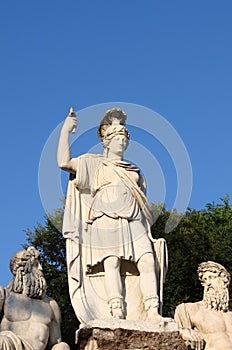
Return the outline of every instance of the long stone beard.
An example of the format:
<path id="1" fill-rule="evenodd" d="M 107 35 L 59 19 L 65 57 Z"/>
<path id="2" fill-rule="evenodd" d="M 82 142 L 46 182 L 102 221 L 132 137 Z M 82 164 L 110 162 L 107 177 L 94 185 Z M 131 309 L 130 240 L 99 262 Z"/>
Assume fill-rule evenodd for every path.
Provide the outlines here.
<path id="1" fill-rule="evenodd" d="M 45 294 L 46 288 L 46 281 L 44 277 L 43 272 L 38 269 L 37 270 L 33 270 L 29 273 L 24 274 L 22 271 L 18 271 L 13 281 L 12 287 L 12 291 L 16 293 L 24 294 L 31 298 L 35 298 L 40 299 Z"/>
<path id="2" fill-rule="evenodd" d="M 218 291 L 212 288 L 208 288 L 210 289 L 205 289 L 204 294 L 203 301 L 208 309 L 219 311 L 227 312 L 229 307 L 229 293 L 227 288 L 226 288 L 222 290 Z"/>

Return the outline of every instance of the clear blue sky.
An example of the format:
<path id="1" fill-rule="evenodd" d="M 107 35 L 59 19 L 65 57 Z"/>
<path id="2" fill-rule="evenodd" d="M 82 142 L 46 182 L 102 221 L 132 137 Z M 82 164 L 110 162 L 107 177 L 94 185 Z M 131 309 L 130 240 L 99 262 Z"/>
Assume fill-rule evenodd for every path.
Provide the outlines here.
<path id="1" fill-rule="evenodd" d="M 187 149 L 192 163 L 193 187 L 190 208 L 202 209 L 207 202 L 218 201 L 228 193 L 232 198 L 232 168 L 230 159 L 232 119 L 232 1 L 185 1 L 142 0 L 94 1 L 29 1 L 0 2 L 0 61 L 1 165 L 1 192 L 2 196 L 1 215 L 1 265 L 0 284 L 5 286 L 11 278 L 8 268 L 9 259 L 26 241 L 24 230 L 33 227 L 38 222 L 43 222 L 44 210 L 40 199 L 38 185 L 38 169 L 40 157 L 45 143 L 50 134 L 64 118 L 71 104 L 79 110 L 96 104 L 114 101 L 122 101 L 142 105 L 159 113 L 177 130 Z"/>

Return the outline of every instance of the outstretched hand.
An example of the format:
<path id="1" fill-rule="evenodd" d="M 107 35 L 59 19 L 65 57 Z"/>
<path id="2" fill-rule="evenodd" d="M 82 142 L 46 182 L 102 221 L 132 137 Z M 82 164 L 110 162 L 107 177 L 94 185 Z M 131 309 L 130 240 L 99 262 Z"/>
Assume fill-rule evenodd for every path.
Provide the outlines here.
<path id="1" fill-rule="evenodd" d="M 196 330 L 192 329 L 182 329 L 180 332 L 181 335 L 186 344 L 186 346 L 190 346 L 192 350 L 193 349 L 196 350 L 200 350 L 204 349 L 204 346 L 205 342 L 203 338 L 200 333 Z"/>

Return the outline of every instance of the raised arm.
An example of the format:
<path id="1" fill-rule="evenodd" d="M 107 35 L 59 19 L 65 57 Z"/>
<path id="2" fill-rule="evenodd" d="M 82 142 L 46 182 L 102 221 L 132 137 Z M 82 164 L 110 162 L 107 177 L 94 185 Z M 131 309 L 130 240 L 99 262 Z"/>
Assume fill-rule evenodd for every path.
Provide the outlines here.
<path id="1" fill-rule="evenodd" d="M 71 158 L 70 150 L 69 137 L 70 133 L 75 129 L 77 125 L 77 121 L 75 113 L 69 113 L 62 127 L 59 140 L 57 154 L 57 162 L 59 167 L 63 170 L 70 171 L 68 172 L 75 173 L 76 171 L 76 160 L 75 158 Z"/>

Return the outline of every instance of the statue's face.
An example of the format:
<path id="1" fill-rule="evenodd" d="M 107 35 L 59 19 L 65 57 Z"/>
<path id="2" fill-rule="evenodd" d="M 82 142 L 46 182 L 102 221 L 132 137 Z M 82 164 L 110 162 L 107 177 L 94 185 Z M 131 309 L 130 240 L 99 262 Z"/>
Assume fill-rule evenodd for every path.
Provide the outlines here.
<path id="1" fill-rule="evenodd" d="M 122 156 L 123 155 L 125 150 L 126 150 L 128 144 L 128 140 L 126 136 L 122 135 L 115 135 L 110 142 L 108 146 L 111 153 Z"/>
<path id="2" fill-rule="evenodd" d="M 220 276 L 219 277 L 217 272 L 213 272 L 207 271 L 203 274 L 202 279 L 202 283 L 206 290 L 214 289 L 215 291 L 219 291 L 223 289 L 225 289 L 225 285 L 223 280 Z"/>
<path id="3" fill-rule="evenodd" d="M 43 270 L 41 265 L 38 259 L 35 259 L 34 263 L 33 264 L 32 270 L 35 271 L 39 270 L 40 272 L 41 270 L 41 274 Z"/>

